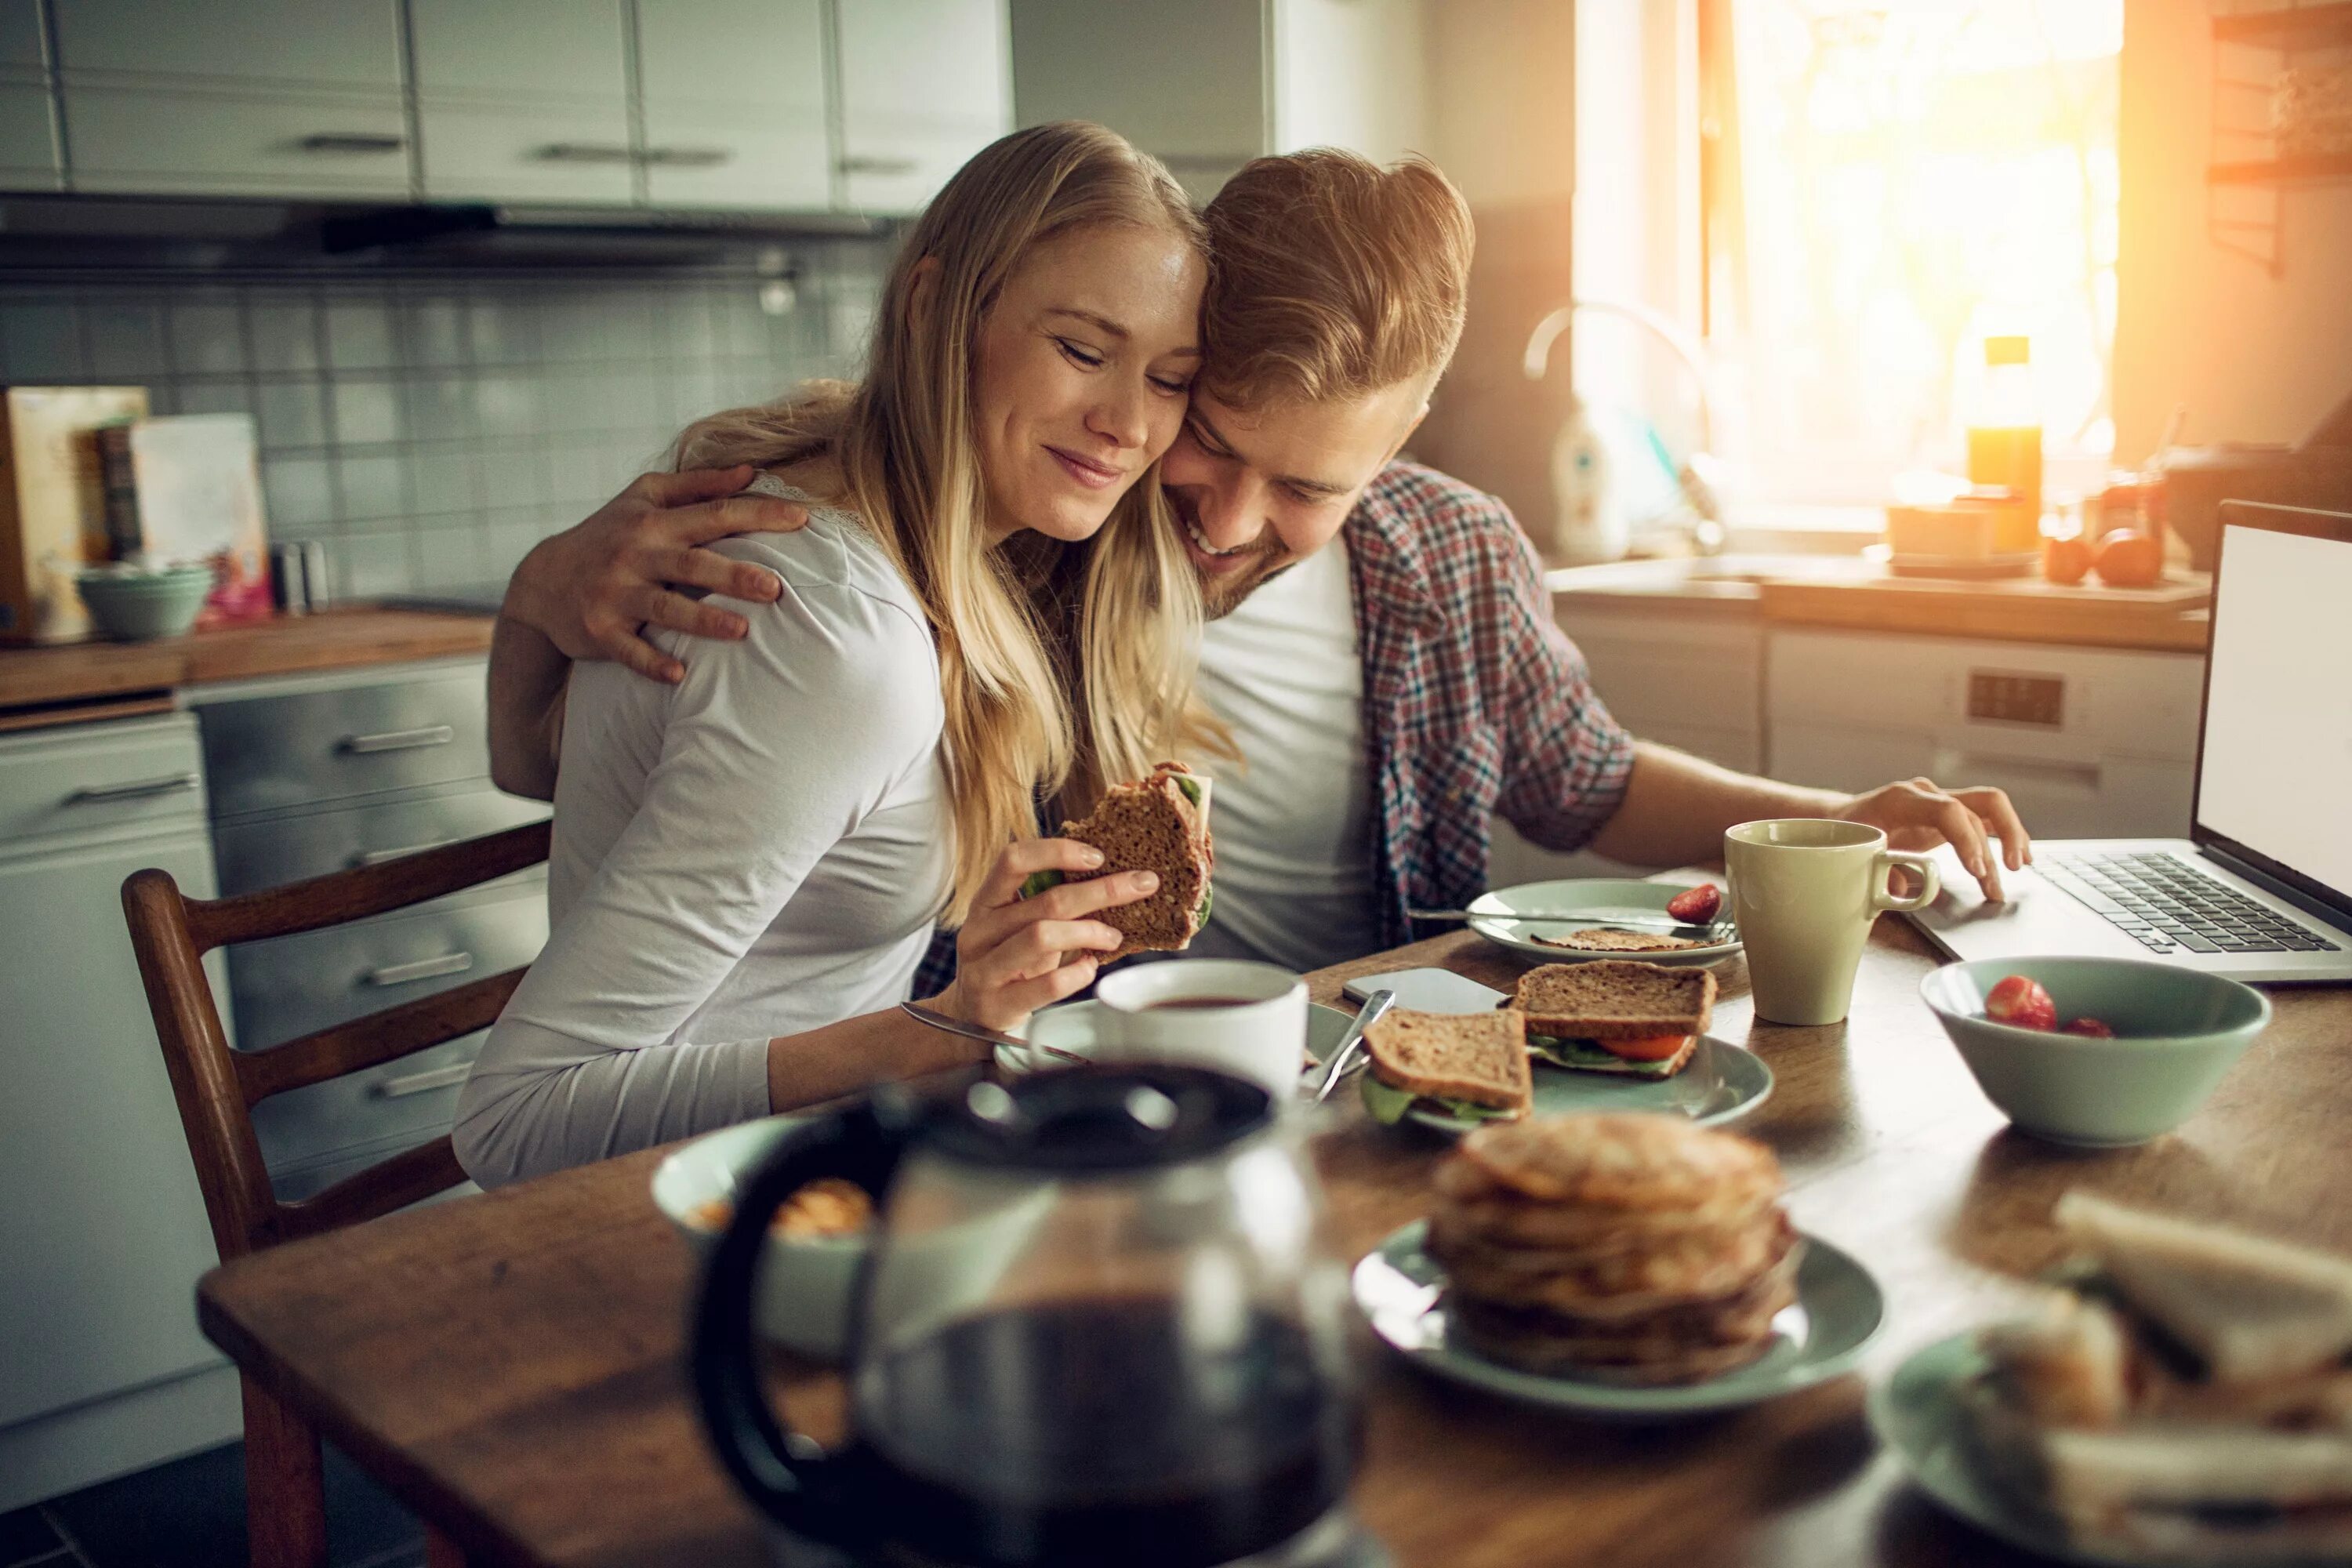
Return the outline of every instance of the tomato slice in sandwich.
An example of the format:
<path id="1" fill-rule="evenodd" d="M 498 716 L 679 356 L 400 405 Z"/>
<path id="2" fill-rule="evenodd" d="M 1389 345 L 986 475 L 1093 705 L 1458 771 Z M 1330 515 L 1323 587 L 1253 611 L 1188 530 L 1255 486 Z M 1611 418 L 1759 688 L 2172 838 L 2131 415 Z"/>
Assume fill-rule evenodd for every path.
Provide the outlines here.
<path id="1" fill-rule="evenodd" d="M 1598 1040 L 1593 1042 L 1604 1050 L 1623 1059 L 1637 1061 L 1657 1061 L 1672 1058 L 1691 1037 L 1684 1035 L 1661 1035 L 1630 1039 Z"/>

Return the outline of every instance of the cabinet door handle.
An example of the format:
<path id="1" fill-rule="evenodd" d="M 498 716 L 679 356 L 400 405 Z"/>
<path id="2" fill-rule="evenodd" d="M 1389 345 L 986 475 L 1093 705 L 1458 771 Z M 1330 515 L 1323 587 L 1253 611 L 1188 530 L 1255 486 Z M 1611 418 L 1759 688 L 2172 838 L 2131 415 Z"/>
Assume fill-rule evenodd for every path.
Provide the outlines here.
<path id="1" fill-rule="evenodd" d="M 853 174 L 901 175 L 914 174 L 919 166 L 918 161 L 912 157 L 858 154 L 844 156 L 837 163 L 841 172 Z"/>
<path id="2" fill-rule="evenodd" d="M 455 731 L 450 725 L 435 725 L 404 731 L 348 735 L 339 744 L 339 749 L 349 753 L 362 754 L 425 748 L 451 743 L 455 739 Z"/>
<path id="3" fill-rule="evenodd" d="M 446 1087 L 463 1082 L 470 1072 L 470 1064 L 461 1063 L 398 1078 L 381 1080 L 372 1089 L 373 1096 L 382 1100 L 393 1100 Z"/>
<path id="4" fill-rule="evenodd" d="M 667 167 L 688 168 L 706 168 L 719 166 L 730 161 L 734 155 L 734 149 L 720 147 L 659 147 L 646 149 L 641 155 L 645 163 Z"/>
<path id="5" fill-rule="evenodd" d="M 374 132 L 320 132 L 304 136 L 298 144 L 303 152 L 332 155 L 350 154 L 383 154 L 399 152 L 406 146 L 406 137 L 394 133 Z"/>
<path id="6" fill-rule="evenodd" d="M 77 790 L 67 797 L 67 805 L 105 803 L 154 797 L 194 791 L 201 786 L 201 774 L 194 770 L 161 778 L 108 785 L 89 786 Z"/>
<path id="7" fill-rule="evenodd" d="M 407 846 L 357 853 L 349 858 L 346 865 L 351 868 L 362 868 L 383 864 L 457 842 L 457 838 L 446 838 Z"/>
<path id="8" fill-rule="evenodd" d="M 367 984 L 382 988 L 462 973 L 471 968 L 474 961 L 470 952 L 459 952 L 431 958 L 380 967 L 368 973 L 364 978 Z"/>
<path id="9" fill-rule="evenodd" d="M 551 143 L 537 148 L 530 155 L 541 162 L 598 165 L 631 163 L 635 156 L 631 147 L 622 144 L 578 143 Z"/>

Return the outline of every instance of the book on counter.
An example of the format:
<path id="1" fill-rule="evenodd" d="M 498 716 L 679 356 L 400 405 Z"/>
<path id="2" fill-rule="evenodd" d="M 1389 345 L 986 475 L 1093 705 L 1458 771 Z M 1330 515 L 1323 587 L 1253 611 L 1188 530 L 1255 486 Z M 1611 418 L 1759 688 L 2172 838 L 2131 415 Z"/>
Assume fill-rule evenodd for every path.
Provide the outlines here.
<path id="1" fill-rule="evenodd" d="M 98 431 L 143 417 L 149 407 L 145 388 L 12 386 L 0 393 L 0 642 L 62 643 L 89 635 L 90 624 L 74 580 L 83 566 L 106 562 L 110 552 Z"/>
<path id="2" fill-rule="evenodd" d="M 104 467 L 106 530 L 112 553 L 118 559 L 207 563 L 214 568 L 215 583 L 196 626 L 268 616 L 273 610 L 254 419 L 247 413 L 224 413 L 133 419 L 98 432 Z"/>

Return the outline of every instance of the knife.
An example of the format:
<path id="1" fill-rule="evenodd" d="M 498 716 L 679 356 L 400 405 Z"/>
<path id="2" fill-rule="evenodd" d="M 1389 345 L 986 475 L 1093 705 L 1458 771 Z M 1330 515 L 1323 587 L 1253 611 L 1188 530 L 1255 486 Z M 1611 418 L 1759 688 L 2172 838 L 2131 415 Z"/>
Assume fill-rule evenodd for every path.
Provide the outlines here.
<path id="1" fill-rule="evenodd" d="M 981 1025 L 963 1021 L 910 1001 L 900 1004 L 901 1011 L 927 1026 L 968 1038 L 1009 1047 L 1018 1052 L 1036 1052 L 1067 1063 L 1084 1066 L 1095 1065 L 1089 1058 L 1054 1046 L 1022 1039 L 1018 1037 Z"/>
<path id="2" fill-rule="evenodd" d="M 1736 928 L 1728 922 L 1719 921 L 1706 925 L 1685 923 L 1656 916 L 1622 915 L 1598 910 L 1561 912 L 1409 908 L 1408 914 L 1413 920 L 1464 921 L 1502 921 L 1532 923 L 1562 923 L 1600 928 L 1617 927 L 1665 934 L 1714 945 L 1735 939 Z"/>
<path id="3" fill-rule="evenodd" d="M 1350 1058 L 1361 1044 L 1367 1029 L 1394 1005 L 1395 992 L 1384 989 L 1374 992 L 1368 997 L 1339 1043 L 1313 1097 L 1314 1102 L 1318 1104 L 1327 1100 L 1348 1071 Z"/>

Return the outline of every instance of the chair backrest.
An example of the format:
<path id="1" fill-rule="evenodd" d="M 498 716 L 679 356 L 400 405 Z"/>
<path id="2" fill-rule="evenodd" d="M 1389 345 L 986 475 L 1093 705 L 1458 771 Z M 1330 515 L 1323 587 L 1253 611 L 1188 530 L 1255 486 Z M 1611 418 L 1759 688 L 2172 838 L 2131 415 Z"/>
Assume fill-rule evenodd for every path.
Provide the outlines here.
<path id="1" fill-rule="evenodd" d="M 396 910 L 502 877 L 548 858 L 551 826 L 544 821 L 378 864 L 236 897 L 209 900 L 186 899 L 167 872 L 144 868 L 127 879 L 121 890 L 129 929 L 219 1253 L 223 1260 L 390 1212 L 464 1181 L 446 1135 L 369 1167 L 299 1203 L 275 1199 L 254 1129 L 251 1107 L 269 1097 L 397 1059 L 487 1026 L 495 1020 L 525 971 L 514 969 L 255 1052 L 230 1048 L 201 958 L 218 946 L 318 930 Z"/>

